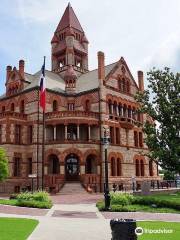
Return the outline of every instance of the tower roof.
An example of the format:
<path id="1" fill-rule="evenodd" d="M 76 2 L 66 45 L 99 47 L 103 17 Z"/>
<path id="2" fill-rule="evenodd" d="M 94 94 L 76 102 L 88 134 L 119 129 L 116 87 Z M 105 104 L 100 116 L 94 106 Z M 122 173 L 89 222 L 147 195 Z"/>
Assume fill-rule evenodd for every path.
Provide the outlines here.
<path id="1" fill-rule="evenodd" d="M 70 4 L 71 3 L 69 3 L 65 10 L 65 11 L 60 21 L 56 30 L 57 31 L 63 30 L 64 28 L 68 27 L 72 27 L 82 32 L 84 32 L 78 19 L 73 9 Z"/>

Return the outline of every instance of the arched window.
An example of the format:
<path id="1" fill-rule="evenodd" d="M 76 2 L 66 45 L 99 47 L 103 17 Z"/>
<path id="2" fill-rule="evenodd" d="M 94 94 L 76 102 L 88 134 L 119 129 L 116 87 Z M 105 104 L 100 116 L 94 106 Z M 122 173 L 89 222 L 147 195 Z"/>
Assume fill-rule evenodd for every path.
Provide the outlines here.
<path id="1" fill-rule="evenodd" d="M 117 102 L 114 102 L 113 107 L 113 111 L 114 115 L 118 116 L 117 115 Z"/>
<path id="2" fill-rule="evenodd" d="M 138 132 L 136 131 L 134 131 L 134 146 L 137 147 L 138 147 Z"/>
<path id="3" fill-rule="evenodd" d="M 126 84 L 127 89 L 127 93 L 130 93 L 130 84 L 128 80 Z"/>
<path id="4" fill-rule="evenodd" d="M 143 137 L 142 132 L 139 132 L 139 147 L 143 147 Z"/>
<path id="5" fill-rule="evenodd" d="M 127 106 L 125 104 L 123 107 L 123 117 L 126 117 L 127 115 Z"/>
<path id="6" fill-rule="evenodd" d="M 136 166 L 136 176 L 140 176 L 140 172 L 139 169 L 140 171 L 139 166 L 140 168 L 139 164 L 139 161 L 140 160 L 136 159 L 135 168 Z"/>
<path id="7" fill-rule="evenodd" d="M 11 103 L 10 111 L 11 110 L 13 113 L 15 109 L 14 103 Z"/>
<path id="8" fill-rule="evenodd" d="M 141 176 L 144 176 L 144 163 L 142 159 L 140 162 Z"/>
<path id="9" fill-rule="evenodd" d="M 117 158 L 117 176 L 121 176 L 122 174 L 122 170 L 121 159 L 119 158 Z"/>
<path id="10" fill-rule="evenodd" d="M 124 78 L 122 80 L 122 91 L 125 92 L 126 92 L 126 82 Z"/>
<path id="11" fill-rule="evenodd" d="M 154 175 L 153 170 L 153 161 L 151 159 L 149 162 L 149 175 L 152 176 Z"/>
<path id="12" fill-rule="evenodd" d="M 25 107 L 24 100 L 22 100 L 20 104 L 20 113 L 24 113 L 25 109 Z"/>
<path id="13" fill-rule="evenodd" d="M 112 157 L 111 160 L 111 176 L 115 176 L 115 158 Z"/>
<path id="14" fill-rule="evenodd" d="M 111 108 L 112 104 L 111 100 L 108 100 L 108 106 L 109 114 L 112 115 L 112 106 Z"/>
<path id="15" fill-rule="evenodd" d="M 2 112 L 5 112 L 5 106 L 2 106 Z"/>
<path id="16" fill-rule="evenodd" d="M 53 111 L 57 111 L 58 109 L 58 105 L 56 100 L 54 100 L 53 103 Z"/>
<path id="17" fill-rule="evenodd" d="M 87 100 L 85 102 L 85 111 L 88 112 L 90 111 L 90 102 L 91 101 Z"/>

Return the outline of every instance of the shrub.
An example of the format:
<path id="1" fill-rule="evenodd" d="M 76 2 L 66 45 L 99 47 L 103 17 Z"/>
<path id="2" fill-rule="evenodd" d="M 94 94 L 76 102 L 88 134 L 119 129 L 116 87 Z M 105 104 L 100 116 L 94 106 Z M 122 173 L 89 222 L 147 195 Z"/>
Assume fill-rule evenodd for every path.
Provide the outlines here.
<path id="1" fill-rule="evenodd" d="M 33 200 L 42 202 L 46 202 L 50 201 L 49 194 L 47 192 L 43 191 L 38 191 L 33 193 L 29 192 L 24 192 L 17 195 L 17 199 L 20 200 L 31 201 Z"/>
<path id="2" fill-rule="evenodd" d="M 127 194 L 118 194 L 114 193 L 112 194 L 111 195 L 111 204 L 114 205 L 112 204 L 122 205 L 122 206 L 130 204 L 133 200 L 134 199 L 133 195 Z"/>
<path id="3" fill-rule="evenodd" d="M 100 201 L 96 203 L 96 207 L 100 210 L 98 211 L 104 211 L 105 209 L 105 205 L 104 201 Z"/>
<path id="4" fill-rule="evenodd" d="M 25 200 L 20 200 L 16 202 L 16 206 L 26 207 L 37 208 L 44 208 L 48 209 L 52 207 L 52 203 L 51 201 L 47 202 L 42 202 L 33 200 L 29 201 Z"/>
<path id="5" fill-rule="evenodd" d="M 10 195 L 9 199 L 17 199 L 17 195 L 19 194 L 14 193 Z"/>

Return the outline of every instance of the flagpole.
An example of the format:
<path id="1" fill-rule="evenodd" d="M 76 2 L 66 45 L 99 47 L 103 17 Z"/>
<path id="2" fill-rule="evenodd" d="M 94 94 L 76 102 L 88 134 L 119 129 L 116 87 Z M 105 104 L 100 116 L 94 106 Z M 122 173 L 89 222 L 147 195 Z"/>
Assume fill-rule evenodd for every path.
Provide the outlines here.
<path id="1" fill-rule="evenodd" d="M 38 89 L 38 112 L 37 127 L 37 191 L 39 188 L 39 103 L 40 105 L 39 98 L 39 93 L 40 89 Z"/>
<path id="2" fill-rule="evenodd" d="M 42 138 L 43 136 L 42 141 L 42 190 L 44 190 L 44 164 L 45 150 L 45 110 L 43 107 L 43 134 Z M 45 74 L 45 62 L 46 58 L 44 55 L 44 76 Z"/>

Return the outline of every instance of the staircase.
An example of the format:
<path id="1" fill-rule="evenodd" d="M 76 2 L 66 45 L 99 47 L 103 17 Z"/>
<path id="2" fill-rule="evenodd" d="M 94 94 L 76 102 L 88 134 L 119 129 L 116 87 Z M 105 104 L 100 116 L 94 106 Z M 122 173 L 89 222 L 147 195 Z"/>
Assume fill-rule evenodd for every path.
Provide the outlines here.
<path id="1" fill-rule="evenodd" d="M 86 190 L 85 190 L 79 182 L 66 182 L 62 189 L 60 190 L 60 194 L 64 195 L 68 195 L 83 194 L 87 194 Z"/>

